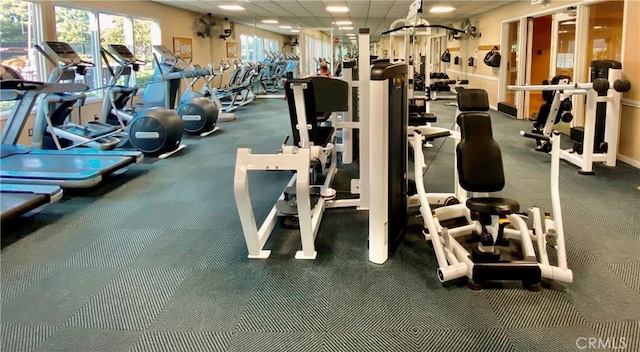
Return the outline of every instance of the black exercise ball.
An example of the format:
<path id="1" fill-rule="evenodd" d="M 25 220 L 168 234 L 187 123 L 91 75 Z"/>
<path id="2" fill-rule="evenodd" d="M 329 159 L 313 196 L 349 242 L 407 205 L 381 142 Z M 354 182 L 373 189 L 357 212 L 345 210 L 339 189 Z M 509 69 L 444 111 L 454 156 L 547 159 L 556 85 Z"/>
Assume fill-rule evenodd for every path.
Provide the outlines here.
<path id="1" fill-rule="evenodd" d="M 195 97 L 180 104 L 177 110 L 178 115 L 181 117 L 184 125 L 184 131 L 190 134 L 198 134 L 210 131 L 214 129 L 216 125 L 218 117 L 218 110 L 216 105 L 209 99 L 201 96 L 199 97 Z"/>
<path id="2" fill-rule="evenodd" d="M 184 128 L 182 120 L 174 110 L 158 107 L 143 110 L 136 114 L 129 124 L 129 141 L 135 148 L 146 154 L 153 155 L 159 155 L 176 149 L 180 144 Z"/>

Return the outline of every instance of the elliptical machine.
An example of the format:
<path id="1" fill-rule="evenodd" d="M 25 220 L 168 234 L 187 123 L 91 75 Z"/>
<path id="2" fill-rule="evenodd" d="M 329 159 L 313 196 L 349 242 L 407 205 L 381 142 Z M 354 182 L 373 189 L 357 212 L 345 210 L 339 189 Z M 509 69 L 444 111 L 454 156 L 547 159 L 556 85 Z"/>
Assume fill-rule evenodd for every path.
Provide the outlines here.
<path id="1" fill-rule="evenodd" d="M 237 119 L 236 115 L 232 113 L 223 111 L 222 104 L 218 96 L 217 88 L 213 86 L 212 81 L 217 76 L 222 76 L 224 72 L 223 73 L 224 66 L 221 66 L 220 73 L 215 69 L 212 64 L 209 64 L 207 68 L 203 68 L 197 64 L 193 66 L 193 70 L 197 73 L 206 71 L 206 75 L 204 75 L 204 83 L 200 91 L 200 94 L 205 97 L 210 99 L 216 106 L 218 110 L 218 122 L 228 122 Z M 191 84 L 191 90 L 199 77 L 197 75 Z"/>
<path id="2" fill-rule="evenodd" d="M 175 107 L 181 79 L 191 78 L 195 73 L 183 70 L 190 64 L 186 63 L 181 67 L 177 67 L 181 59 L 169 51 L 165 45 L 153 45 L 153 49 L 160 54 L 160 61 L 154 52 L 156 64 L 151 83 L 147 86 L 142 96 L 142 104 L 148 106 L 160 106 L 171 109 L 175 109 L 183 121 L 184 125 L 184 131 L 190 134 L 199 134 L 202 138 L 220 129 L 216 127 L 218 116 L 218 110 L 215 104 L 205 97 L 189 89 L 185 91 L 180 98 L 178 107 Z M 119 52 L 113 53 L 118 56 Z"/>
<path id="3" fill-rule="evenodd" d="M 80 146 L 101 150 L 109 150 L 115 148 L 120 141 L 114 135 L 118 134 L 121 130 L 120 126 L 114 126 L 94 121 L 90 121 L 84 124 L 75 124 L 68 120 L 75 105 L 79 108 L 84 105 L 86 94 L 82 93 L 54 93 L 41 98 L 34 125 L 32 146 L 37 149 L 69 149 Z M 34 46 L 42 56 L 50 62 L 54 67 L 49 76 L 48 83 L 75 82 L 77 75 L 83 76 L 87 70 L 95 66 L 92 62 L 83 60 L 69 44 L 63 42 L 49 41 Z"/>
<path id="4" fill-rule="evenodd" d="M 139 87 L 129 85 L 131 74 L 139 70 L 140 66 L 147 63 L 137 59 L 132 54 L 129 56 L 122 54 L 131 60 L 118 60 L 107 50 L 101 47 L 101 55 L 111 77 L 108 90 L 105 92 L 100 117 L 101 122 L 124 127 L 128 133 L 120 139 L 125 141 L 118 146 L 125 147 L 129 145 L 146 154 L 156 156 L 162 159 L 166 158 L 184 149 L 186 145 L 180 143 L 183 134 L 184 124 L 179 115 L 173 110 L 160 107 L 137 109 L 126 105 L 133 101 Z M 107 56 L 119 64 L 113 71 Z M 121 77 L 125 80 L 123 85 L 117 85 L 118 81 Z"/>

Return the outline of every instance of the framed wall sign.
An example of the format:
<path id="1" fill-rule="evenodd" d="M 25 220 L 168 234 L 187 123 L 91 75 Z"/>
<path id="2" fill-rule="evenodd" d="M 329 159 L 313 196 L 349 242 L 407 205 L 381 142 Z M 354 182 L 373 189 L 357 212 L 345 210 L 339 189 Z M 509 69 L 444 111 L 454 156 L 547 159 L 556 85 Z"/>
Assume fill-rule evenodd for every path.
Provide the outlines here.
<path id="1" fill-rule="evenodd" d="M 226 57 L 229 58 L 237 58 L 238 53 L 237 50 L 237 43 L 235 42 L 226 42 Z"/>
<path id="2" fill-rule="evenodd" d="M 184 59 L 193 56 L 192 47 L 193 49 L 192 43 L 192 39 L 190 38 L 173 37 L 173 50 L 176 55 Z"/>

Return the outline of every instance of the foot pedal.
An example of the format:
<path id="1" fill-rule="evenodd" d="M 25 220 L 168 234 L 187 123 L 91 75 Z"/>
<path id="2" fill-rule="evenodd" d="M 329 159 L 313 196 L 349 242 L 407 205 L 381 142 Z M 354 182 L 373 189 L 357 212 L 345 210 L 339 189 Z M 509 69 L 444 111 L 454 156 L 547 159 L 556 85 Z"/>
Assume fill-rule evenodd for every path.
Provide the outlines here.
<path id="1" fill-rule="evenodd" d="M 293 199 L 285 200 L 278 200 L 276 203 L 276 209 L 279 215 L 282 216 L 297 216 L 298 214 L 296 198 L 291 198 Z"/>

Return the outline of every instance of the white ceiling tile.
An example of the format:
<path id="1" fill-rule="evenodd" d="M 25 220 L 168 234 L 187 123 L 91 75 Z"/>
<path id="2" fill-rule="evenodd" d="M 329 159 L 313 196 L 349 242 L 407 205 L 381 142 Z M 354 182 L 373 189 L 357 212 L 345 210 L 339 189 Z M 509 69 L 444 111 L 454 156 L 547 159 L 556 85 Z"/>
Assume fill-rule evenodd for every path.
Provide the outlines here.
<path id="1" fill-rule="evenodd" d="M 261 20 L 267 18 L 276 18 L 283 24 L 298 25 L 305 27 L 329 27 L 333 21 L 342 20 L 350 20 L 354 22 L 354 27 L 359 28 L 366 26 L 370 28 L 374 38 L 387 29 L 394 20 L 405 17 L 413 0 L 241 0 L 241 5 L 247 10 L 242 13 L 221 10 L 217 7 L 223 0 L 202 0 L 198 1 L 168 0 L 152 0 L 154 1 L 204 14 L 209 12 L 218 17 L 228 17 L 231 21 L 252 25 L 256 22 L 260 28 L 291 36 L 290 30 L 282 30 L 272 25 L 259 24 Z M 504 6 L 518 0 L 501 1 L 443 0 L 425 3 L 425 18 L 432 24 L 448 24 Z M 457 8 L 455 12 L 444 14 L 430 14 L 428 11 L 433 5 L 446 4 Z M 326 7 L 331 5 L 340 5 L 349 7 L 350 11 L 346 13 L 330 13 L 326 11 Z"/>

